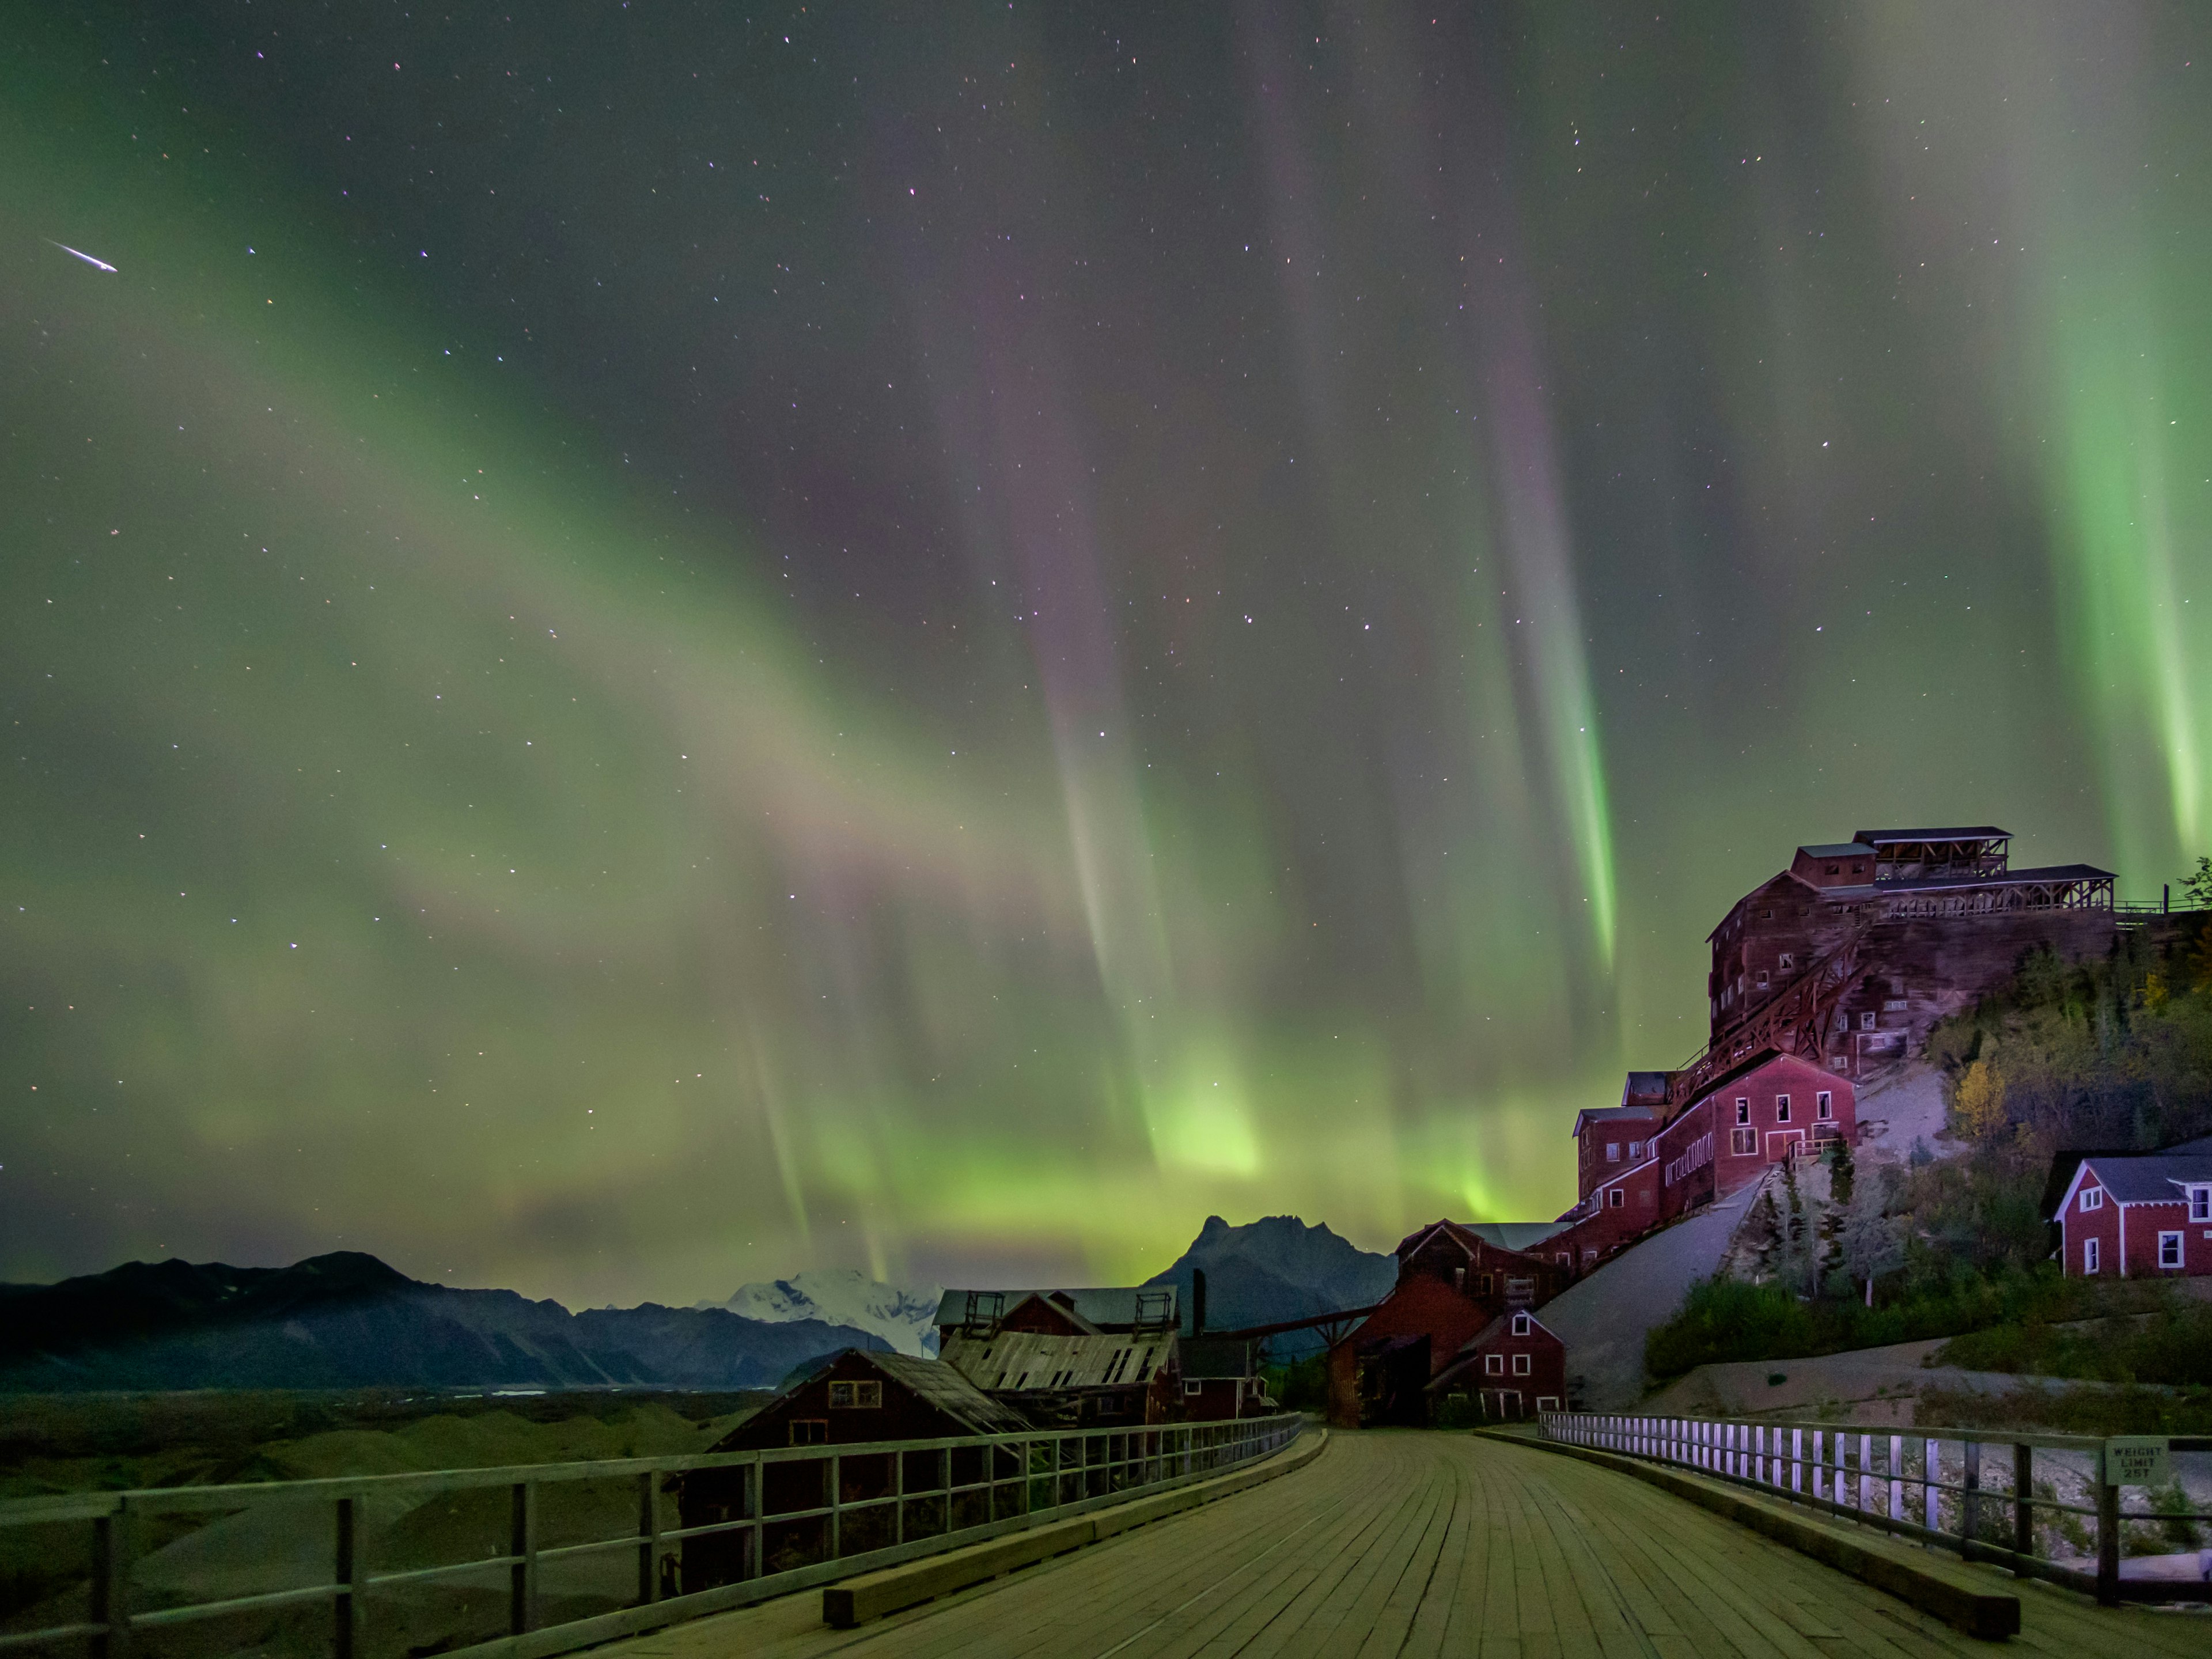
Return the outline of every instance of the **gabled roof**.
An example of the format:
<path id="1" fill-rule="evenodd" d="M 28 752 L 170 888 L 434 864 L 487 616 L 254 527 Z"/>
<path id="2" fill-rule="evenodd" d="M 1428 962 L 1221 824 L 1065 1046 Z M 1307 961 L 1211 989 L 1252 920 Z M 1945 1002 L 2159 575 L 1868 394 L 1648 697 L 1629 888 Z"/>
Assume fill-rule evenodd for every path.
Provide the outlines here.
<path id="1" fill-rule="evenodd" d="M 1400 1242 L 1395 1253 L 1401 1261 L 1441 1231 L 1473 1259 L 1477 1243 L 1509 1254 L 1520 1254 L 1563 1229 L 1561 1222 L 1484 1223 L 1470 1224 L 1442 1219 L 1417 1229 Z"/>
<path id="2" fill-rule="evenodd" d="M 969 1324 L 971 1307 L 988 1308 L 994 1298 L 1001 1319 L 1031 1297 L 1044 1299 L 1081 1326 L 1094 1331 L 1109 1327 L 1134 1325 L 1139 1316 L 1139 1297 L 1144 1297 L 1147 1312 L 1156 1312 L 1161 1305 L 1158 1297 L 1166 1297 L 1164 1322 L 1172 1326 L 1180 1315 L 1176 1289 L 1173 1285 L 1140 1286 L 988 1290 L 948 1289 L 942 1297 L 934 1322 L 940 1327 Z"/>
<path id="3" fill-rule="evenodd" d="M 2081 1161 L 2099 1184 L 2123 1204 L 2180 1202 L 2189 1184 L 2212 1184 L 2212 1151 L 2202 1152 L 2172 1152 L 2134 1155 L 2089 1154 Z"/>
<path id="4" fill-rule="evenodd" d="M 714 1452 L 730 1449 L 732 1442 L 757 1435 L 763 1419 L 787 1407 L 795 1395 L 818 1381 L 838 1362 L 855 1357 L 878 1370 L 886 1380 L 947 1417 L 963 1432 L 973 1434 L 1026 1433 L 1036 1426 L 1018 1411 L 986 1394 L 948 1363 L 893 1352 L 849 1348 L 830 1356 L 708 1449 Z"/>
<path id="5" fill-rule="evenodd" d="M 1494 1318 L 1458 1350 L 1454 1360 L 1425 1386 L 1425 1392 L 1434 1394 L 1443 1389 L 1478 1364 L 1486 1347 L 1501 1334 L 1510 1332 L 1510 1319 L 1525 1316 L 1534 1331 L 1538 1331 L 1557 1341 L 1563 1340 L 1534 1315 L 1525 1310 L 1516 1310 Z"/>

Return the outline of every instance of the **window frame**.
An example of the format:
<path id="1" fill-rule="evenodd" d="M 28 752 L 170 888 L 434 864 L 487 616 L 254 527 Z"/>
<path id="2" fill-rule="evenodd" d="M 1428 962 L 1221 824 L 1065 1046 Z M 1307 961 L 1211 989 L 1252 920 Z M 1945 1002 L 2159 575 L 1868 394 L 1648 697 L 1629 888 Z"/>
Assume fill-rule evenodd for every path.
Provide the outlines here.
<path id="1" fill-rule="evenodd" d="M 1620 1143 L 1608 1142 L 1605 1144 L 1605 1162 L 1611 1164 L 1617 1164 L 1620 1161 L 1621 1147 Z"/>
<path id="2" fill-rule="evenodd" d="M 1533 1359 L 1530 1354 L 1524 1352 L 1517 1352 L 1512 1355 L 1512 1364 L 1511 1375 L 1517 1377 L 1533 1376 Z"/>
<path id="3" fill-rule="evenodd" d="M 2200 1184 L 2189 1185 L 2186 1189 L 2189 1220 L 2193 1223 L 2212 1221 L 2212 1185 Z"/>
<path id="4" fill-rule="evenodd" d="M 1525 1336 L 1530 1334 L 1531 1322 L 1531 1316 L 1525 1313 L 1516 1313 L 1512 1316 L 1511 1334 L 1516 1336 Z"/>
<path id="5" fill-rule="evenodd" d="M 2103 1206 L 2103 1189 L 2095 1184 L 2081 1188 L 2077 1195 L 2077 1212 L 2085 1213 L 2100 1211 Z"/>
<path id="6" fill-rule="evenodd" d="M 1750 1114 L 1750 1102 L 1748 1097 L 1740 1096 L 1735 1102 L 1736 1115 L 1735 1122 L 1739 1126 L 1750 1124 L 1752 1121 Z"/>
<path id="7" fill-rule="evenodd" d="M 1834 1121 L 1833 1103 L 1833 1095 L 1832 1091 L 1818 1091 L 1815 1094 L 1815 1121 Z"/>
<path id="8" fill-rule="evenodd" d="M 793 1447 L 823 1445 L 828 1444 L 829 1420 L 825 1418 L 793 1418 L 787 1421 L 787 1443 Z M 801 1436 L 801 1430 L 818 1430 L 818 1435 Z"/>
<path id="9" fill-rule="evenodd" d="M 2100 1239 L 2094 1236 L 2083 1240 L 2083 1272 L 2085 1276 L 2096 1276 L 2101 1273 Z"/>
<path id="10" fill-rule="evenodd" d="M 1788 1123 L 1791 1121 L 1791 1097 L 1785 1092 L 1776 1096 L 1776 1112 L 1775 1121 L 1778 1123 Z"/>
<path id="11" fill-rule="evenodd" d="M 2158 1234 L 2158 1249 L 2157 1265 L 2161 1269 L 2175 1269 L 2186 1267 L 2185 1231 L 2179 1230 L 2160 1230 Z"/>
<path id="12" fill-rule="evenodd" d="M 829 1386 L 829 1409 L 880 1410 L 883 1405 L 881 1380 L 832 1380 Z"/>
<path id="13" fill-rule="evenodd" d="M 1759 1132 L 1755 1125 L 1731 1128 L 1730 1156 L 1757 1156 L 1759 1152 Z"/>
<path id="14" fill-rule="evenodd" d="M 1485 1376 L 1504 1376 L 1504 1357 L 1502 1353 L 1494 1352 L 1485 1355 Z"/>
<path id="15" fill-rule="evenodd" d="M 1625 1190 L 1616 1185 L 1607 1188 L 1607 1208 L 1625 1208 Z"/>

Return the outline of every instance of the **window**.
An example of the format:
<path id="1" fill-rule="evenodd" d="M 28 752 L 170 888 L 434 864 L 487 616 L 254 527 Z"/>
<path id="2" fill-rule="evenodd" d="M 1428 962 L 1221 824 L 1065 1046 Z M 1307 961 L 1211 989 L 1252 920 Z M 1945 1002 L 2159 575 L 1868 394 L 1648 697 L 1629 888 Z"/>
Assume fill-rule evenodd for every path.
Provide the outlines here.
<path id="1" fill-rule="evenodd" d="M 2080 1195 L 2078 1207 L 2082 1212 L 2101 1209 L 2103 1195 L 2100 1188 L 2091 1187 L 2083 1188 Z"/>
<path id="2" fill-rule="evenodd" d="M 1785 951 L 1778 953 L 1778 964 L 1780 970 L 1786 972 L 1794 969 L 1794 953 Z"/>
<path id="3" fill-rule="evenodd" d="M 1874 1012 L 1869 1012 L 1860 1014 L 1860 1030 L 1874 1030 L 1876 1025 L 1876 1016 Z"/>
<path id="4" fill-rule="evenodd" d="M 1623 1207 L 1625 1204 L 1625 1194 L 1623 1189 L 1614 1187 L 1607 1190 L 1607 1207 Z"/>
<path id="5" fill-rule="evenodd" d="M 1766 988 L 1769 984 L 1769 972 L 1763 969 L 1757 971 L 1756 977 L 1757 986 L 1760 988 Z"/>
<path id="6" fill-rule="evenodd" d="M 1186 1397 L 1196 1397 L 1202 1395 L 1205 1384 L 1200 1380 L 1186 1380 L 1183 1384 L 1183 1393 Z"/>
<path id="7" fill-rule="evenodd" d="M 1537 1396 L 1534 1407 L 1540 1412 L 1549 1411 L 1557 1411 L 1559 1407 L 1559 1401 L 1557 1396 Z"/>
<path id="8" fill-rule="evenodd" d="M 1516 1376 L 1527 1376 L 1531 1374 L 1532 1365 L 1532 1357 L 1526 1353 L 1516 1353 L 1512 1356 L 1512 1373 Z"/>
<path id="9" fill-rule="evenodd" d="M 1493 1291 L 1493 1276 L 1488 1273 L 1479 1275 L 1479 1294 L 1485 1297 L 1492 1295 Z"/>
<path id="10" fill-rule="evenodd" d="M 2093 1237 L 2084 1241 L 2083 1255 L 2083 1270 L 2086 1274 L 2094 1275 L 2100 1273 L 2100 1241 Z"/>
<path id="11" fill-rule="evenodd" d="M 1865 866 L 1863 863 L 1854 863 L 1851 867 L 1853 874 L 1863 874 L 1865 871 Z"/>
<path id="12" fill-rule="evenodd" d="M 1524 1313 L 1513 1315 L 1511 1331 L 1514 1336 L 1525 1336 L 1530 1334 L 1531 1320 L 1529 1316 Z"/>
<path id="13" fill-rule="evenodd" d="M 2195 1223 L 2212 1220 L 2212 1186 L 2197 1185 L 2188 1188 L 2189 1219 Z"/>
<path id="14" fill-rule="evenodd" d="M 1502 1354 L 1492 1353 L 1485 1357 L 1485 1370 L 1486 1375 L 1501 1376 L 1504 1374 L 1504 1358 Z"/>
<path id="15" fill-rule="evenodd" d="M 789 1443 L 793 1446 L 819 1445 L 828 1443 L 828 1423 L 826 1419 L 795 1419 L 789 1423 Z"/>
<path id="16" fill-rule="evenodd" d="M 1826 866 L 1826 874 L 1830 876 L 1836 876 L 1840 873 L 1841 866 L 1838 864 L 1831 864 Z"/>
<path id="17" fill-rule="evenodd" d="M 883 1405 L 881 1381 L 833 1382 L 830 1384 L 830 1405 L 832 1409 L 848 1408 L 880 1409 Z"/>
<path id="18" fill-rule="evenodd" d="M 1776 1121 L 1784 1123 L 1790 1121 L 1790 1097 L 1785 1094 L 1777 1096 L 1776 1107 Z"/>
<path id="19" fill-rule="evenodd" d="M 1738 1097 L 1735 1103 L 1735 1121 L 1738 1125 L 1747 1124 L 1751 1121 L 1750 1110 L 1750 1103 L 1747 1097 Z"/>
<path id="20" fill-rule="evenodd" d="M 1605 1158 L 1607 1163 L 1617 1163 L 1620 1161 L 1620 1146 L 1619 1143 L 1607 1143 L 1605 1148 Z"/>
<path id="21" fill-rule="evenodd" d="M 1731 1130 L 1730 1151 L 1732 1155 L 1740 1156 L 1756 1154 L 1758 1149 L 1758 1131 L 1751 1127 L 1741 1127 Z"/>
<path id="22" fill-rule="evenodd" d="M 1816 1121 L 1831 1121 L 1833 1116 L 1832 1095 L 1831 1091 L 1816 1091 Z"/>
<path id="23" fill-rule="evenodd" d="M 1556 1259 L 1559 1264 L 1564 1266 L 1571 1266 L 1572 1254 L 1571 1250 L 1563 1249 L 1556 1252 Z"/>
<path id="24" fill-rule="evenodd" d="M 1455 1288 L 1463 1293 L 1466 1288 L 1467 1269 L 1463 1267 L 1454 1268 L 1454 1279 Z"/>
<path id="25" fill-rule="evenodd" d="M 2179 1268 L 2184 1265 L 2183 1247 L 2184 1233 L 2176 1231 L 2160 1232 L 2158 1237 L 2158 1265 L 2163 1268 Z"/>
<path id="26" fill-rule="evenodd" d="M 1643 1152 L 1643 1142 L 1632 1139 L 1628 1144 L 1628 1155 L 1632 1161 L 1640 1157 Z"/>

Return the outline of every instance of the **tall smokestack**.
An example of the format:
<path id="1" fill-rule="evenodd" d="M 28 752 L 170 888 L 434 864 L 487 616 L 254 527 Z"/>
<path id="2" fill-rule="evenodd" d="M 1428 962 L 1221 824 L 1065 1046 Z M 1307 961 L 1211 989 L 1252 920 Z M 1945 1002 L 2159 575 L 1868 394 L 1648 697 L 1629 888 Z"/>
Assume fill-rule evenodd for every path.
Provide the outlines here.
<path id="1" fill-rule="evenodd" d="M 1202 1334 L 1205 1327 L 1206 1310 L 1206 1277 L 1203 1269 L 1194 1268 L 1192 1280 L 1192 1334 L 1194 1338 Z"/>

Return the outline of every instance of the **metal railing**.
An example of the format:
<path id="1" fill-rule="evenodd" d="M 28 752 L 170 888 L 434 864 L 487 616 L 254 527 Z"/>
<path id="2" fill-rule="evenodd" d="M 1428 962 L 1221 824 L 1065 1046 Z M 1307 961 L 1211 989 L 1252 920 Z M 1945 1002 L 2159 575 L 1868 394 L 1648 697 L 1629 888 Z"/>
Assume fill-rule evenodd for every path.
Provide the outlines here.
<path id="1" fill-rule="evenodd" d="M 2129 1579 L 2122 1575 L 2125 1525 L 2191 1530 L 2212 1520 L 2212 1511 L 2179 1508 L 2124 1511 L 2118 1475 L 2124 1455 L 2212 1454 L 2212 1437 L 2129 1437 L 2111 1441 L 2080 1436 L 1916 1428 L 1910 1433 L 1847 1425 L 1628 1414 L 1553 1413 L 1540 1416 L 1539 1432 L 1561 1443 L 1680 1467 L 1978 1560 L 2094 1595 L 2100 1602 L 2212 1600 L 2212 1548 L 2201 1553 L 2197 1581 Z M 2094 1522 L 2094 1568 L 2074 1565 L 2038 1551 L 2039 1516 L 2043 1531 L 2087 1547 Z M 1985 1446 L 2008 1452 L 1984 1470 Z M 2077 1486 L 2087 1501 L 2069 1501 L 2061 1489 Z M 2182 1490 L 2168 1463 L 2166 1492 Z"/>
<path id="2" fill-rule="evenodd" d="M 561 1653 L 983 1540 L 1196 1480 L 1279 1450 L 1297 1437 L 1304 1419 L 1285 1414 L 1235 1421 L 772 1449 L 753 1451 L 61 1496 L 0 1503 L 0 1542 L 28 1528 L 34 1547 L 9 1552 L 9 1559 L 50 1558 L 78 1528 L 80 1570 L 63 1567 L 27 1591 L 22 1577 L 0 1581 L 15 1609 L 0 1603 L 0 1652 L 74 1650 L 110 1659 L 159 1652 L 163 1632 L 225 1619 L 253 1621 L 256 1638 L 220 1644 L 358 1659 L 412 1650 L 514 1659 Z M 424 1517 L 463 1514 L 472 1497 L 474 1517 L 495 1522 L 501 1545 L 454 1559 L 423 1559 Z M 565 1569 L 597 1569 L 597 1588 L 550 1595 L 545 1581 Z M 424 1591 L 459 1587 L 442 1614 L 449 1629 L 425 1628 Z M 31 1626 L 28 1620 L 71 1600 L 79 1616 Z M 232 1594 L 199 1594 L 288 1576 L 299 1580 Z"/>

